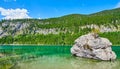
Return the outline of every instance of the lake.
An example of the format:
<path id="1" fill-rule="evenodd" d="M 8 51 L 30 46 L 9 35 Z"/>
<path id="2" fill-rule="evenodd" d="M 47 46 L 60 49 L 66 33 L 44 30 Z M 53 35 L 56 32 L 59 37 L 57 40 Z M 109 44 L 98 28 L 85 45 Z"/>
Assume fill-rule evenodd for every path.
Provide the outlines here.
<path id="1" fill-rule="evenodd" d="M 13 45 L 4 45 L 0 46 L 0 53 L 7 54 L 4 57 L 0 58 L 0 69 L 89 69 L 87 68 L 92 69 L 120 69 L 120 47 L 118 46 L 113 46 L 113 48 L 112 46 L 113 52 L 114 50 L 117 55 L 117 59 L 114 61 L 101 61 L 90 59 L 81 58 L 77 57 L 71 56 L 70 51 L 71 46 L 43 46 L 31 45 L 33 46 L 25 45 L 26 46 L 21 45 L 17 46 Z"/>

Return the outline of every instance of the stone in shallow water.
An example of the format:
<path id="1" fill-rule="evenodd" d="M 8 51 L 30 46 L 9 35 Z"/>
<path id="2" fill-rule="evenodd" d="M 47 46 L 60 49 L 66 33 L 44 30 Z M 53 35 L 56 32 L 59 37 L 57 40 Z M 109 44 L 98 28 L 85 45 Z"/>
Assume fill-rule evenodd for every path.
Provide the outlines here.
<path id="1" fill-rule="evenodd" d="M 4 56 L 4 55 L 0 53 L 0 58 Z"/>
<path id="2" fill-rule="evenodd" d="M 112 44 L 108 39 L 104 38 L 98 36 L 98 34 L 93 33 L 89 33 L 91 34 L 84 35 L 80 37 L 75 40 L 75 43 L 71 49 L 71 53 L 76 56 L 80 57 L 89 58 L 101 60 L 115 60 L 116 58 L 116 54 L 113 52 L 111 48 Z"/>

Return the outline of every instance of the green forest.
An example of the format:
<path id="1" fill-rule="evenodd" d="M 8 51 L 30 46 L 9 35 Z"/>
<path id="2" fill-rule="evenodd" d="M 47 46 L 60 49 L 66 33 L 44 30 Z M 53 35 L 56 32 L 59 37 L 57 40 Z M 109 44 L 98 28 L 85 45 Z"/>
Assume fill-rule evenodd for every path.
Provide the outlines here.
<path id="1" fill-rule="evenodd" d="M 86 33 L 76 33 L 72 35 L 70 34 L 64 34 L 60 33 L 62 34 L 56 34 L 58 35 L 53 34 L 45 35 L 40 34 L 32 35 L 31 34 L 27 35 L 19 35 L 14 37 L 10 36 L 4 37 L 0 39 L 0 43 L 3 44 L 35 44 L 50 45 L 73 45 L 74 44 L 74 40 L 81 36 L 82 35 Z M 98 34 L 102 37 L 104 37 L 109 39 L 113 44 L 114 45 L 120 45 L 120 32 L 107 32 L 109 33 L 104 33 Z"/>
<path id="2" fill-rule="evenodd" d="M 111 27 L 115 27 L 116 31 L 106 32 L 101 32 L 98 34 L 102 37 L 108 38 L 113 44 L 114 45 L 120 45 L 120 12 L 120 8 L 116 8 L 118 9 L 107 10 L 91 14 L 87 15 L 79 14 L 72 14 L 59 17 L 44 19 L 24 19 L 6 20 L 1 20 L 0 23 L 0 29 L 3 31 L 0 34 L 1 38 L 0 39 L 0 44 L 34 44 L 57 45 L 72 45 L 74 44 L 74 40 L 82 35 L 86 34 L 91 32 L 94 28 L 86 28 L 88 27 L 82 28 L 83 27 L 87 25 L 91 25 L 94 24 L 100 27 L 100 26 L 104 25 L 103 26 L 111 28 Z M 41 31 L 44 33 L 38 33 L 35 31 Z M 54 33 L 57 32 L 57 34 Z M 53 33 L 48 33 L 51 32 Z M 52 32 L 51 30 L 52 28 Z"/>

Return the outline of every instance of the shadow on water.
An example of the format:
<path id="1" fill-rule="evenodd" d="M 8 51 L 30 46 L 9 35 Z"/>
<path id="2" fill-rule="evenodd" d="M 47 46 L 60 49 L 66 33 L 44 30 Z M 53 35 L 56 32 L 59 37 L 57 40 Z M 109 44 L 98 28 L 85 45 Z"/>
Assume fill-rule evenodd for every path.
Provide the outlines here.
<path id="1" fill-rule="evenodd" d="M 89 69 L 87 68 L 92 69 L 119 69 L 120 67 L 120 47 L 113 47 L 113 49 L 117 54 L 117 60 L 113 61 L 109 62 L 111 61 L 100 61 L 91 59 L 87 59 L 76 57 L 71 56 L 70 51 L 71 46 L 24 46 L 26 47 L 22 46 L 11 46 L 13 47 L 9 46 L 2 46 L 4 47 L 0 47 L 0 53 L 3 53 L 8 54 L 2 58 L 0 58 L 0 69 Z"/>

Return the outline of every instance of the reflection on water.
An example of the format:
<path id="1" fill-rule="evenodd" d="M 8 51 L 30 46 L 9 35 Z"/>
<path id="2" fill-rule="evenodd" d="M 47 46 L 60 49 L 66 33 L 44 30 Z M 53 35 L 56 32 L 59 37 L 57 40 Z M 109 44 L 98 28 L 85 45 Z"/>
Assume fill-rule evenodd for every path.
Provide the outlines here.
<path id="1" fill-rule="evenodd" d="M 87 68 L 92 69 L 119 69 L 120 67 L 120 60 L 112 61 L 113 62 L 107 61 L 100 61 L 89 59 L 80 58 L 71 56 L 70 54 L 65 54 L 67 55 L 56 55 L 42 56 L 38 58 L 30 59 L 29 61 L 27 60 L 28 61 L 17 62 L 12 65 L 11 64 L 11 68 L 9 65 L 5 66 L 7 67 L 1 68 L 0 69 L 89 69 Z"/>
<path id="2" fill-rule="evenodd" d="M 119 69 L 120 68 L 119 64 L 120 66 L 120 61 L 118 60 L 110 62 L 111 61 L 98 61 L 90 59 L 77 58 L 77 59 L 72 61 L 72 65 L 74 69 L 89 69 L 87 68 L 92 69 Z"/>

